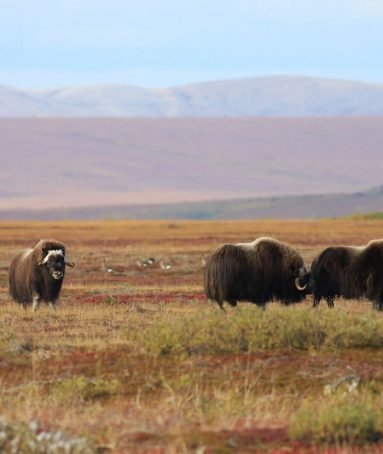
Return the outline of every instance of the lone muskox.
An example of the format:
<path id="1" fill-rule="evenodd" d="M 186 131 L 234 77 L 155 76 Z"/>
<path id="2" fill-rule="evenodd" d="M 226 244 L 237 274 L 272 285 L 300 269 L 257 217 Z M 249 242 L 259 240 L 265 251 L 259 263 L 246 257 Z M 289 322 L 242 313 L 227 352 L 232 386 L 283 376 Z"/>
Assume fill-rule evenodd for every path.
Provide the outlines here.
<path id="1" fill-rule="evenodd" d="M 222 309 L 224 301 L 233 306 L 237 306 L 237 301 L 248 301 L 264 307 L 268 301 L 278 299 L 284 304 L 288 304 L 301 301 L 308 292 L 308 283 L 311 275 L 306 269 L 302 258 L 298 252 L 289 246 L 274 239 L 263 237 L 249 243 L 225 244 L 212 254 L 207 260 L 204 275 L 204 285 L 205 293 L 208 298 L 217 302 Z"/>
<path id="2" fill-rule="evenodd" d="M 334 298 L 342 296 L 346 299 L 359 299 L 364 297 L 373 302 L 373 307 L 379 310 L 383 310 L 383 240 L 373 240 L 364 247 L 349 247 L 343 246 L 327 248 L 314 259 L 311 269 L 312 273 L 313 299 L 313 307 L 317 307 L 323 297 L 325 298 L 329 307 L 334 307 Z"/>
<path id="3" fill-rule="evenodd" d="M 65 247 L 63 243 L 53 240 L 40 240 L 35 247 L 21 251 L 11 262 L 9 270 L 9 288 L 11 297 L 17 302 L 24 306 L 33 303 L 33 310 L 38 309 L 41 301 L 48 302 L 50 306 L 54 307 L 59 296 L 65 273 L 65 265 L 73 267 L 73 263 L 67 261 L 65 255 Z"/>

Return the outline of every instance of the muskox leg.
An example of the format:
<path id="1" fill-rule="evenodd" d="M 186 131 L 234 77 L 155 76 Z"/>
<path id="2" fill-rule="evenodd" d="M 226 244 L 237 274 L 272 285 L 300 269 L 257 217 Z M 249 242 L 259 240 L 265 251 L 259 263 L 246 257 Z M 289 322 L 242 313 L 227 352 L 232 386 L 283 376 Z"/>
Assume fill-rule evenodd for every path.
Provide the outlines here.
<path id="1" fill-rule="evenodd" d="M 221 310 L 226 313 L 226 311 L 223 305 L 224 303 L 225 302 L 221 301 L 214 300 L 214 302 L 216 302 Z"/>
<path id="2" fill-rule="evenodd" d="M 37 311 L 39 309 L 40 303 L 40 297 L 39 295 L 35 295 L 33 296 L 32 309 L 33 311 Z"/>
<path id="3" fill-rule="evenodd" d="M 56 301 L 51 301 L 50 303 L 49 301 L 49 306 L 51 309 L 56 310 Z"/>
<path id="4" fill-rule="evenodd" d="M 314 296 L 312 307 L 314 308 L 318 308 L 321 298 L 321 297 Z"/>
<path id="5" fill-rule="evenodd" d="M 332 297 L 327 297 L 326 300 L 327 300 L 327 304 L 329 308 L 334 308 L 334 302 Z"/>
<path id="6" fill-rule="evenodd" d="M 373 303 L 373 307 L 374 309 L 379 311 L 383 311 L 383 300 L 378 300 L 380 301 L 374 301 Z"/>

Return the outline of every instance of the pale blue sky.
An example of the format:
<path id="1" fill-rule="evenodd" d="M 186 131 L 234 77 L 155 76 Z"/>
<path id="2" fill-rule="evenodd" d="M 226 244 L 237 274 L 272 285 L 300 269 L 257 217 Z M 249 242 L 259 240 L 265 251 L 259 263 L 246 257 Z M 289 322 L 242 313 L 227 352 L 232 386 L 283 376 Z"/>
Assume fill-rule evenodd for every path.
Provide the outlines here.
<path id="1" fill-rule="evenodd" d="M 49 88 L 70 85 L 117 83 L 154 87 L 171 86 L 200 81 L 279 74 L 306 75 L 383 82 L 383 0 L 137 0 L 0 0 L 0 84 L 18 87 Z"/>

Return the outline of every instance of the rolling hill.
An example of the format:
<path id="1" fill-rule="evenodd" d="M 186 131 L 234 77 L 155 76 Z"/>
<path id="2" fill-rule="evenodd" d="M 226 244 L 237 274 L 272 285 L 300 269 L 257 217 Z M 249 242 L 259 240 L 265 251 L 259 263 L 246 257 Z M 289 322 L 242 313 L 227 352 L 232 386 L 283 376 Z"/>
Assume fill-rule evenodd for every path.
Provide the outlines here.
<path id="1" fill-rule="evenodd" d="M 233 117 L 256 116 L 336 116 L 383 115 L 383 84 L 304 77 L 282 76 L 271 76 L 245 79 L 209 82 L 176 87 L 151 89 L 126 85 L 109 85 L 77 87 L 64 87 L 51 90 L 22 90 L 0 86 L 0 117 Z"/>
<path id="2" fill-rule="evenodd" d="M 68 219 L 77 220 L 124 219 L 156 220 L 160 219 L 179 220 L 212 220 L 265 219 L 303 219 L 336 218 L 359 214 L 368 219 L 382 219 L 382 213 L 374 210 L 383 210 L 383 185 L 368 191 L 349 194 L 340 193 L 317 195 L 308 195 L 222 200 L 167 204 L 95 206 L 72 208 L 33 210 L 24 209 L 18 210 L 0 210 L 0 219 L 33 220 L 64 220 Z M 367 213 L 373 213 L 370 217 Z"/>

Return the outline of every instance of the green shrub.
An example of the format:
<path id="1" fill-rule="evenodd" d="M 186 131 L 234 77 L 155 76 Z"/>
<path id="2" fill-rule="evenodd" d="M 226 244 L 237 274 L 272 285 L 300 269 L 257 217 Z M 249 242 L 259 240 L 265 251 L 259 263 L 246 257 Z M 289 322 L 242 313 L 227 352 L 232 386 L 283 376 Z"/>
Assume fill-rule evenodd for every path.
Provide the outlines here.
<path id="1" fill-rule="evenodd" d="M 149 325 L 142 331 L 138 332 L 134 330 L 125 331 L 125 336 L 135 346 L 140 345 L 144 352 L 156 355 L 177 354 L 215 354 L 252 352 L 268 349 L 295 349 L 306 350 L 310 349 L 369 348 L 383 347 L 383 318 L 372 311 L 362 315 L 346 313 L 337 309 L 330 311 L 315 311 L 297 307 L 278 307 L 262 310 L 252 306 L 245 308 L 238 308 L 227 315 L 220 311 L 206 311 L 154 325 Z"/>
<path id="2" fill-rule="evenodd" d="M 81 375 L 59 380 L 52 383 L 45 383 L 33 382 L 24 386 L 23 391 L 24 396 L 35 399 L 44 397 L 43 398 L 50 401 L 61 402 L 87 401 L 97 399 L 107 398 L 117 394 L 121 388 L 121 384 L 119 380 L 115 379 L 111 380 L 107 380 L 99 378 L 91 378 Z"/>
<path id="3" fill-rule="evenodd" d="M 361 400 L 350 399 L 350 396 L 340 396 L 326 400 L 318 404 L 318 402 L 305 402 L 293 417 L 289 427 L 289 433 L 292 438 L 308 440 L 316 442 L 341 443 L 356 444 L 370 442 L 374 442 L 381 438 L 382 434 L 383 411 L 379 408 L 375 409 L 372 404 Z"/>
<path id="4" fill-rule="evenodd" d="M 349 217 L 350 219 L 363 220 L 383 220 L 383 212 L 379 211 L 377 211 L 375 212 L 366 213 L 362 214 L 358 214 L 350 216 Z"/>
<path id="5" fill-rule="evenodd" d="M 110 380 L 106 380 L 99 378 L 89 378 L 85 376 L 76 376 L 74 377 L 58 381 L 51 386 L 48 394 L 51 398 L 63 401 L 67 401 L 82 400 L 86 401 L 101 398 L 106 398 L 118 393 L 121 386 L 120 382 L 116 379 Z"/>

